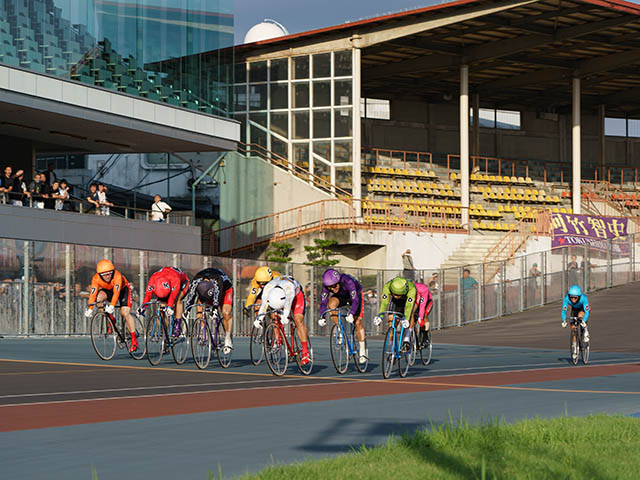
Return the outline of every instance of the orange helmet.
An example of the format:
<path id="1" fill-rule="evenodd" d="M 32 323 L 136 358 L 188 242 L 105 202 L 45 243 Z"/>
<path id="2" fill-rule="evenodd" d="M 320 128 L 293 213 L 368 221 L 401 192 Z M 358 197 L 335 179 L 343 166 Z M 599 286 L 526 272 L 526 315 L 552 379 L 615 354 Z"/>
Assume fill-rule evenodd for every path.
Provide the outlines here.
<path id="1" fill-rule="evenodd" d="M 106 259 L 103 259 L 98 262 L 96 269 L 97 274 L 101 274 L 114 271 L 116 269 L 115 268 L 112 262 Z"/>

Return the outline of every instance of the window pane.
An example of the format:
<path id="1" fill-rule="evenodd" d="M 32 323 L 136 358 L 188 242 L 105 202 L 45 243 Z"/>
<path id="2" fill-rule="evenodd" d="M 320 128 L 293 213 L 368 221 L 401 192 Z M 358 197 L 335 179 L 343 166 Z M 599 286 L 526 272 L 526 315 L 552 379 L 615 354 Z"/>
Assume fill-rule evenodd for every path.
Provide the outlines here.
<path id="1" fill-rule="evenodd" d="M 636 119 L 629 119 L 628 122 L 628 136 L 636 138 L 640 137 L 640 120 Z"/>
<path id="2" fill-rule="evenodd" d="M 265 60 L 260 62 L 254 62 L 249 64 L 250 69 L 249 74 L 250 82 L 267 82 L 267 65 Z"/>
<path id="3" fill-rule="evenodd" d="M 284 109 L 288 108 L 288 86 L 285 82 L 285 84 L 270 84 L 271 92 L 271 109 Z"/>
<path id="4" fill-rule="evenodd" d="M 331 59 L 331 53 L 321 54 L 313 55 L 313 78 L 323 78 L 330 77 L 331 75 L 330 63 Z"/>
<path id="5" fill-rule="evenodd" d="M 319 111 L 313 111 L 313 138 L 329 138 L 331 135 L 331 121 L 330 117 L 331 111 L 329 110 L 323 110 Z"/>
<path id="6" fill-rule="evenodd" d="M 314 141 L 313 144 L 313 152 L 321 157 L 325 159 L 329 162 L 331 158 L 331 145 L 329 141 Z"/>
<path id="7" fill-rule="evenodd" d="M 334 163 L 348 163 L 352 162 L 352 140 L 343 140 L 339 141 L 334 141 Z"/>
<path id="8" fill-rule="evenodd" d="M 250 85 L 249 90 L 250 110 L 267 110 L 267 87 L 266 83 L 261 85 Z"/>
<path id="9" fill-rule="evenodd" d="M 331 99 L 330 82 L 328 81 L 324 81 L 320 82 L 313 82 L 313 106 L 316 107 L 330 106 Z"/>
<path id="10" fill-rule="evenodd" d="M 366 99 L 365 114 L 366 118 L 389 120 L 390 118 L 390 104 L 389 100 L 377 99 Z"/>
<path id="11" fill-rule="evenodd" d="M 293 147 L 294 159 L 294 163 L 299 166 L 308 170 L 309 170 L 309 144 L 305 143 L 303 144 L 294 144 Z"/>
<path id="12" fill-rule="evenodd" d="M 335 81 L 334 88 L 335 98 L 334 105 L 339 106 L 348 105 L 352 104 L 352 80 L 339 80 Z"/>
<path id="13" fill-rule="evenodd" d="M 336 185 L 341 188 L 345 190 L 352 191 L 352 166 L 347 167 L 335 167 L 336 177 Z"/>
<path id="14" fill-rule="evenodd" d="M 335 137 L 352 137 L 352 111 L 350 107 L 346 109 L 336 109 L 334 112 L 334 121 Z"/>
<path id="15" fill-rule="evenodd" d="M 309 108 L 309 84 L 305 82 L 306 83 L 297 83 L 293 84 L 294 94 L 294 101 L 293 108 Z"/>
<path id="16" fill-rule="evenodd" d="M 313 158 L 313 174 L 317 177 L 322 178 L 325 182 L 330 183 L 331 181 L 330 170 L 330 166 L 317 158 Z M 320 183 L 321 187 L 322 185 L 327 186 L 324 182 Z"/>
<path id="17" fill-rule="evenodd" d="M 283 112 L 281 113 L 271 113 L 271 130 L 276 133 L 288 139 L 288 113 Z"/>
<path id="18" fill-rule="evenodd" d="M 250 125 L 250 135 L 251 133 L 250 143 L 257 144 L 261 145 L 266 148 L 267 144 L 267 136 L 266 132 L 253 125 Z"/>
<path id="19" fill-rule="evenodd" d="M 249 117 L 251 121 L 259 124 L 266 128 L 267 126 L 267 114 L 266 112 L 264 113 L 250 113 Z"/>
<path id="20" fill-rule="evenodd" d="M 246 135 L 246 115 L 242 114 L 237 114 L 232 117 L 234 118 L 240 122 L 240 137 L 241 141 L 246 143 L 247 140 Z"/>
<path id="21" fill-rule="evenodd" d="M 626 119 L 619 118 L 605 117 L 605 135 L 610 136 L 626 136 Z"/>
<path id="22" fill-rule="evenodd" d="M 288 78 L 288 59 L 277 59 L 271 61 L 270 81 L 286 81 Z"/>
<path id="23" fill-rule="evenodd" d="M 347 50 L 347 51 L 336 52 L 334 55 L 335 62 L 334 69 L 334 76 L 351 76 L 352 72 L 352 60 L 351 51 Z"/>
<path id="24" fill-rule="evenodd" d="M 247 102 L 246 85 L 240 86 L 234 86 L 234 111 L 245 111 L 247 106 Z"/>
<path id="25" fill-rule="evenodd" d="M 246 66 L 245 62 L 240 64 L 236 64 L 234 67 L 234 73 L 235 77 L 234 79 L 235 83 L 246 83 Z"/>
<path id="26" fill-rule="evenodd" d="M 518 130 L 521 128 L 520 119 L 520 111 L 512 111 L 496 110 L 496 128 Z"/>
<path id="27" fill-rule="evenodd" d="M 294 79 L 305 79 L 309 78 L 309 56 L 302 56 L 293 58 Z"/>
<path id="28" fill-rule="evenodd" d="M 294 112 L 293 123 L 293 135 L 292 135 L 294 139 L 305 139 L 309 138 L 309 113 L 305 111 L 301 112 Z"/>
<path id="29" fill-rule="evenodd" d="M 280 140 L 272 135 L 271 138 L 271 151 L 281 157 L 286 161 L 288 157 L 288 148 L 287 143 Z"/>
<path id="30" fill-rule="evenodd" d="M 485 109 L 479 108 L 479 122 L 480 120 L 479 126 L 485 128 L 495 128 L 495 110 L 491 109 Z M 470 112 L 471 112 L 470 116 L 471 120 L 470 124 L 473 125 L 473 111 L 471 108 Z"/>

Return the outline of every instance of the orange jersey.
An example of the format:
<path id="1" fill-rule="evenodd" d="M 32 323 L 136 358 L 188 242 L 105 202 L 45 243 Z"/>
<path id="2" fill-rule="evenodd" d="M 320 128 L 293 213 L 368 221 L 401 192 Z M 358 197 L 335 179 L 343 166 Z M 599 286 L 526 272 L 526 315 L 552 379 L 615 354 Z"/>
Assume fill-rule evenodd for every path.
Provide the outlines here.
<path id="1" fill-rule="evenodd" d="M 117 270 L 115 270 L 110 282 L 105 282 L 98 273 L 93 276 L 90 289 L 90 296 L 88 302 L 90 304 L 95 303 L 96 298 L 99 290 L 106 290 L 112 292 L 111 305 L 115 306 L 123 289 L 129 285 L 129 284 L 125 276 Z"/>

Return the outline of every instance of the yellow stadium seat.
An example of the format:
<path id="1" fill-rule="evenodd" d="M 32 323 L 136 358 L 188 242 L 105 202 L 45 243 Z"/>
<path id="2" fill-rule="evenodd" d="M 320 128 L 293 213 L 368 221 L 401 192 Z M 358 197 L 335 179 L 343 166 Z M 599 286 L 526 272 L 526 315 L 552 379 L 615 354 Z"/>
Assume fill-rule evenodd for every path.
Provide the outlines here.
<path id="1" fill-rule="evenodd" d="M 496 181 L 496 177 L 492 175 L 489 177 L 489 181 L 495 183 Z"/>
<path id="2" fill-rule="evenodd" d="M 519 183 L 525 183 L 525 182 L 524 178 L 520 176 L 520 178 L 519 176 L 517 180 L 518 182 Z"/>
<path id="3" fill-rule="evenodd" d="M 533 183 L 532 179 L 530 177 L 526 177 L 525 181 L 527 182 L 525 183 L 531 184 Z"/>
<path id="4" fill-rule="evenodd" d="M 560 209 L 560 213 L 567 213 L 566 209 L 563 207 L 561 208 Z"/>

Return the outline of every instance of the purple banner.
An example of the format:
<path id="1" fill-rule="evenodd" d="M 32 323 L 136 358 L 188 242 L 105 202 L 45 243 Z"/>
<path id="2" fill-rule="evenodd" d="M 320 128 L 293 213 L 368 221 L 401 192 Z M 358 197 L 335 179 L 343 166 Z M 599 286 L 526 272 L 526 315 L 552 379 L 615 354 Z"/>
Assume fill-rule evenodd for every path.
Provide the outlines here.
<path id="1" fill-rule="evenodd" d="M 607 250 L 607 240 L 627 236 L 628 219 L 619 217 L 607 217 L 567 214 L 559 213 L 552 215 L 552 223 L 553 231 L 552 248 L 577 245 L 588 245 Z"/>

